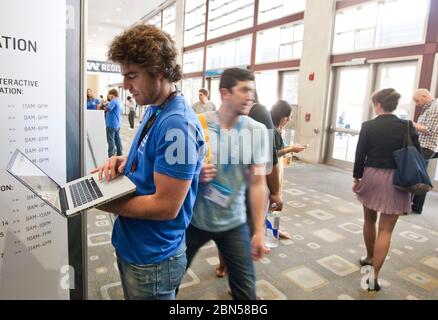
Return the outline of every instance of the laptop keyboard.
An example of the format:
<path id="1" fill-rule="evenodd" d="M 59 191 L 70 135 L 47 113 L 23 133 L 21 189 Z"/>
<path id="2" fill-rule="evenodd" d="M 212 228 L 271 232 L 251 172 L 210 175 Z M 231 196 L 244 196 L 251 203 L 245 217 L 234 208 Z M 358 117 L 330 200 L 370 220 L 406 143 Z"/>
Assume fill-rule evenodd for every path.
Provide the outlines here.
<path id="1" fill-rule="evenodd" d="M 70 192 L 73 202 L 75 208 L 82 205 L 97 199 L 103 196 L 93 177 L 89 179 L 81 180 L 80 182 L 73 184 L 69 186 Z"/>

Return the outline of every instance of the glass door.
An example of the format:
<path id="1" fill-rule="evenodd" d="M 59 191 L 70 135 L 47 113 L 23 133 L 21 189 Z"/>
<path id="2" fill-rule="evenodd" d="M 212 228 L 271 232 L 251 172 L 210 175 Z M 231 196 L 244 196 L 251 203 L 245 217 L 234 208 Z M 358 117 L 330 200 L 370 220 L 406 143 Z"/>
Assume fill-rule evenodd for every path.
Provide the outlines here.
<path id="1" fill-rule="evenodd" d="M 292 111 L 289 123 L 287 124 L 283 133 L 283 139 L 286 145 L 290 145 L 294 144 L 295 140 L 295 133 L 297 125 L 298 119 L 298 91 L 299 71 L 284 71 L 280 72 L 281 94 L 281 99 L 287 101 L 292 107 Z"/>
<path id="2" fill-rule="evenodd" d="M 393 88 L 402 95 L 397 109 L 394 113 L 402 119 L 413 119 L 415 108 L 412 97 L 418 82 L 418 75 L 417 71 L 418 61 L 410 61 L 381 63 L 377 63 L 361 66 L 347 66 L 334 69 L 334 76 L 333 97 L 331 111 L 331 121 L 329 143 L 328 163 L 346 168 L 351 168 L 355 159 L 355 151 L 362 122 L 366 121 L 375 117 L 371 102 L 371 96 L 373 92 L 386 88 Z"/>
<path id="3" fill-rule="evenodd" d="M 340 67 L 335 70 L 335 82 L 332 106 L 332 114 L 330 130 L 328 163 L 346 168 L 352 168 L 359 134 L 362 122 L 368 120 L 370 116 L 369 97 L 372 74 L 372 66 L 355 66 L 353 67 Z"/>
<path id="4" fill-rule="evenodd" d="M 398 106 L 394 113 L 402 119 L 413 119 L 415 108 L 412 98 L 413 94 L 416 89 L 417 77 L 417 61 L 407 61 L 409 62 L 386 63 L 382 63 L 377 66 L 377 75 L 375 91 L 381 90 L 385 88 L 394 88 L 401 96 Z"/>

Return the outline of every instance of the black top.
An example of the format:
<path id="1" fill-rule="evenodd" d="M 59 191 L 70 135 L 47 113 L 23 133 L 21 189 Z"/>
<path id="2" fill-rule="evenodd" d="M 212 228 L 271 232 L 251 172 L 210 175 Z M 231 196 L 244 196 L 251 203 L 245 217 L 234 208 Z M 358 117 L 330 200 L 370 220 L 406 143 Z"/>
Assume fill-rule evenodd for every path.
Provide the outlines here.
<path id="1" fill-rule="evenodd" d="M 284 142 L 282 137 L 280 133 L 280 132 L 277 131 L 279 130 L 275 130 L 275 134 L 274 138 L 275 138 L 274 142 L 275 144 L 275 148 L 279 151 L 285 148 Z"/>
<path id="2" fill-rule="evenodd" d="M 266 109 L 266 107 L 260 104 L 255 104 L 251 109 L 248 116 L 255 120 L 256 121 L 261 123 L 264 124 L 271 134 L 276 131 L 272 120 L 270 112 Z M 273 152 L 272 157 L 273 161 L 273 165 L 276 165 L 278 163 L 277 150 L 275 143 L 271 143 L 273 142 L 272 136 L 270 140 L 269 140 L 272 145 Z"/>
<path id="3" fill-rule="evenodd" d="M 364 167 L 369 167 L 389 169 L 395 169 L 396 167 L 392 153 L 396 150 L 403 148 L 405 145 L 405 138 L 407 133 L 408 125 L 407 120 L 402 120 L 392 114 L 381 115 L 372 120 L 364 122 L 361 129 L 357 146 L 354 166 L 353 177 L 359 180 L 363 175 Z M 421 154 L 421 148 L 418 139 L 418 134 L 411 121 L 409 121 L 410 130 L 413 144 Z"/>

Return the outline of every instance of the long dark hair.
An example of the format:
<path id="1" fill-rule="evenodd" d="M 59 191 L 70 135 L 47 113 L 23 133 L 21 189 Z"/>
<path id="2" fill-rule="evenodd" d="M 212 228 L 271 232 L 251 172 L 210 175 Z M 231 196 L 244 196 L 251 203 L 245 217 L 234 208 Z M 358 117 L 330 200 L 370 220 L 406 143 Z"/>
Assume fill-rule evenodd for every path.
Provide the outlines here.
<path id="1" fill-rule="evenodd" d="M 282 118 L 286 117 L 290 117 L 292 111 L 292 107 L 291 106 L 288 102 L 283 100 L 279 100 L 279 101 L 275 103 L 271 109 L 271 116 L 275 127 L 278 127 Z"/>

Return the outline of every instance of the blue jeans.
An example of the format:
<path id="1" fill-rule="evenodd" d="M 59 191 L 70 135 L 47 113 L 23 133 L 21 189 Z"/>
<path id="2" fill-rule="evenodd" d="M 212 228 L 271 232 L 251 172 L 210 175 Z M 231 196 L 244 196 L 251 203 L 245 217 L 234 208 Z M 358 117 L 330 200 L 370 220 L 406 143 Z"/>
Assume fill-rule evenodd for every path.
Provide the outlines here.
<path id="1" fill-rule="evenodd" d="M 124 294 L 125 300 L 174 300 L 176 289 L 180 284 L 184 275 L 187 263 L 185 245 L 176 255 L 157 264 L 138 265 L 126 263 L 117 255 L 117 262 Z"/>
<path id="2" fill-rule="evenodd" d="M 186 232 L 187 256 L 187 269 L 200 247 L 210 240 L 215 242 L 224 259 L 229 275 L 229 285 L 235 300 L 256 300 L 255 273 L 252 257 L 252 248 L 248 225 L 246 223 L 231 230 L 223 232 L 210 232 L 201 230 L 190 224 Z"/>
<path id="3" fill-rule="evenodd" d="M 108 147 L 108 157 L 112 157 L 115 153 L 115 148 L 116 146 L 118 156 L 122 155 L 122 145 L 120 137 L 120 128 L 111 128 L 107 127 L 106 130 L 107 139 Z"/>

